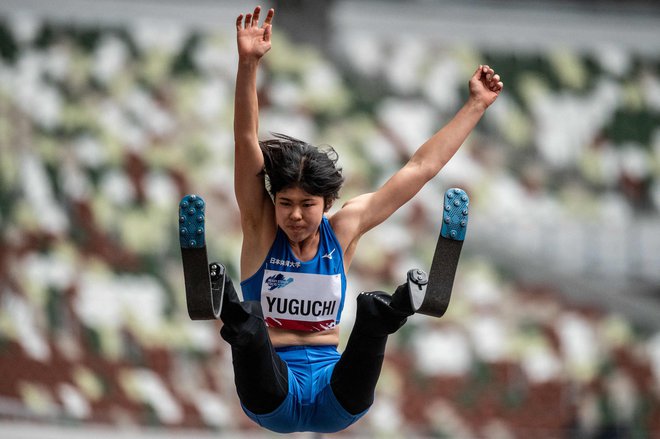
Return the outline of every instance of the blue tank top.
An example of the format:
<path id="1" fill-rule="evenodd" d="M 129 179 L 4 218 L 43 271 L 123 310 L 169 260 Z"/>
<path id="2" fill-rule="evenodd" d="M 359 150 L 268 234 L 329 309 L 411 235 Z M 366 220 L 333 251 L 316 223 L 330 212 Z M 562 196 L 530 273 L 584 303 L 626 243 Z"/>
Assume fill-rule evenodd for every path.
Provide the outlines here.
<path id="1" fill-rule="evenodd" d="M 241 283 L 244 300 L 261 301 L 266 326 L 309 332 L 323 331 L 334 328 L 339 323 L 344 304 L 346 284 L 343 260 L 343 251 L 327 218 L 323 217 L 320 227 L 320 236 L 318 252 L 312 260 L 304 262 L 295 257 L 284 232 L 278 228 L 276 237 L 263 264 L 255 274 Z"/>

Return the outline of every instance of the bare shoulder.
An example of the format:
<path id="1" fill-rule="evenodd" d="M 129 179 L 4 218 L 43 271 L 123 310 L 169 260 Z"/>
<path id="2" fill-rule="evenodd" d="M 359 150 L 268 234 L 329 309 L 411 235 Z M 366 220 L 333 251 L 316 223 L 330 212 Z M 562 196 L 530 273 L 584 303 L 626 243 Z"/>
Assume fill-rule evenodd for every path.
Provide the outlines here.
<path id="1" fill-rule="evenodd" d="M 363 202 L 367 195 L 361 195 L 350 200 L 344 203 L 341 208 L 334 213 L 329 217 L 329 221 L 332 226 L 336 236 L 354 233 L 356 229 L 359 229 L 359 223 L 362 211 Z"/>
<path id="2" fill-rule="evenodd" d="M 344 252 L 345 265 L 349 265 L 356 247 L 357 243 L 364 232 L 363 225 L 364 212 L 367 207 L 372 194 L 363 194 L 348 201 L 337 211 L 329 217 L 329 221 L 337 238 L 339 241 Z"/>
<path id="3" fill-rule="evenodd" d="M 241 280 L 245 280 L 254 274 L 260 268 L 274 241 L 277 231 L 277 226 L 272 206 L 264 208 L 264 214 L 260 219 L 243 217 L 241 219 L 241 224 L 243 236 L 240 262 Z"/>

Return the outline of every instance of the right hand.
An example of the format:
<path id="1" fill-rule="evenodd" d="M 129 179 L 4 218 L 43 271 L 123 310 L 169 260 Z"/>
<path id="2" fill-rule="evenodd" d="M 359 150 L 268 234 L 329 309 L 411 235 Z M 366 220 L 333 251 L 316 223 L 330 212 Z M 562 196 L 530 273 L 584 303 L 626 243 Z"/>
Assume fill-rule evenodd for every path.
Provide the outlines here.
<path id="1" fill-rule="evenodd" d="M 260 59 L 271 47 L 272 19 L 274 15 L 274 9 L 270 9 L 262 26 L 258 27 L 259 16 L 261 9 L 258 5 L 252 14 L 248 13 L 244 18 L 243 14 L 239 15 L 236 20 L 237 40 L 239 57 Z"/>
<path id="2" fill-rule="evenodd" d="M 480 65 L 476 70 L 469 82 L 470 98 L 477 102 L 485 108 L 487 108 L 497 99 L 503 88 L 503 83 L 499 75 L 488 65 Z"/>

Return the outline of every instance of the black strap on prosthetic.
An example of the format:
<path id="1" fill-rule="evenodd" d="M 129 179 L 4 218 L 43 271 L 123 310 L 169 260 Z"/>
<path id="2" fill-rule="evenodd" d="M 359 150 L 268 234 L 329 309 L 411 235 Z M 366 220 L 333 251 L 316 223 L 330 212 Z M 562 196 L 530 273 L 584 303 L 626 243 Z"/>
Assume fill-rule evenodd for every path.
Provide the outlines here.
<path id="1" fill-rule="evenodd" d="M 207 258 L 206 247 L 201 248 L 181 248 L 184 271 L 184 276 L 187 308 L 189 316 L 192 320 L 206 320 L 219 319 L 222 306 L 225 272 L 224 266 L 215 262 L 209 264 Z"/>
<path id="2" fill-rule="evenodd" d="M 410 291 L 410 298 L 413 309 L 418 313 L 436 317 L 441 317 L 446 311 L 450 301 L 454 280 L 463 242 L 449 239 L 439 236 L 431 266 L 430 275 L 419 269 L 410 270 L 407 274 L 407 281 Z"/>
<path id="3" fill-rule="evenodd" d="M 333 393 L 342 407 L 352 415 L 356 415 L 368 409 L 374 402 L 375 389 L 380 375 L 385 354 L 387 336 L 371 337 L 352 332 L 340 359 L 334 367 L 331 382 Z"/>
<path id="4" fill-rule="evenodd" d="M 288 393 L 288 367 L 276 352 L 273 347 L 264 321 L 262 316 L 260 303 L 255 301 L 239 302 L 231 282 L 227 282 L 225 286 L 225 297 L 223 311 L 223 326 L 221 330 L 221 335 L 231 346 L 236 389 L 241 403 L 250 411 L 255 414 L 269 414 L 282 404 Z"/>
<path id="5" fill-rule="evenodd" d="M 401 327 L 411 313 L 397 309 L 391 306 L 392 297 L 384 292 L 376 291 L 367 293 L 361 293 L 357 299 L 357 310 L 355 323 L 346 346 L 340 359 L 335 366 L 331 380 L 331 386 L 335 396 L 345 410 L 354 415 L 361 413 L 373 404 L 376 384 L 379 378 L 384 358 L 387 339 L 389 334 L 393 333 Z"/>

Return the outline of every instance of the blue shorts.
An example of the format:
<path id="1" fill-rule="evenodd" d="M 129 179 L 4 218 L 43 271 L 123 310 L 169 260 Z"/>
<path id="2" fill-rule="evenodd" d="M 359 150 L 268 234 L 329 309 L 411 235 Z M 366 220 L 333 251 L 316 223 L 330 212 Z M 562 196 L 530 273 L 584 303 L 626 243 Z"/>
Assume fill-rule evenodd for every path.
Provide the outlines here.
<path id="1" fill-rule="evenodd" d="M 341 356 L 335 346 L 294 346 L 275 349 L 281 358 L 288 364 L 288 395 L 280 406 L 269 414 L 259 415 L 252 413 L 243 406 L 243 410 L 250 418 L 261 426 L 272 431 L 280 433 L 287 433 L 301 431 L 310 431 L 324 433 L 331 433 L 345 429 L 366 414 L 367 410 L 357 415 L 350 414 L 338 402 L 330 386 L 330 381 L 334 367 Z"/>

